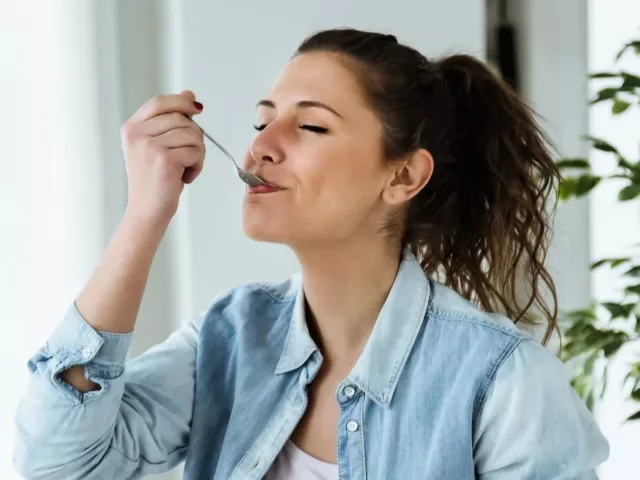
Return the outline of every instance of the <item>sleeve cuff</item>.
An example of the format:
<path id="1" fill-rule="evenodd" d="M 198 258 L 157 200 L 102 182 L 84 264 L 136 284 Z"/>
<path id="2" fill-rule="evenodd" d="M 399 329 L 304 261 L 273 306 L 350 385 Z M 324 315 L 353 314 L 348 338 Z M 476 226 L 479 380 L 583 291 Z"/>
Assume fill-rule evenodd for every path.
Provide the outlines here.
<path id="1" fill-rule="evenodd" d="M 94 330 L 81 315 L 74 303 L 69 309 L 63 319 L 54 332 L 47 343 L 47 349 L 52 356 L 57 356 L 61 354 L 65 357 L 66 366 L 79 365 L 84 365 L 90 362 L 97 364 L 109 366 L 122 366 L 125 362 L 133 333 L 120 333 L 102 332 Z"/>

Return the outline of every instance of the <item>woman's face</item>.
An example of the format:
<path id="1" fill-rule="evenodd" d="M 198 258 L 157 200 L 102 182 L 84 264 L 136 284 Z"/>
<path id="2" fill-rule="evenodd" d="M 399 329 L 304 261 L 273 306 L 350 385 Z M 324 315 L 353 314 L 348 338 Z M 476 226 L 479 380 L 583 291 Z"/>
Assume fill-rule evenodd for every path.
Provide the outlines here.
<path id="1" fill-rule="evenodd" d="M 256 127 L 260 130 L 245 157 L 243 166 L 277 188 L 264 191 L 246 191 L 243 213 L 243 226 L 247 235 L 253 239 L 296 246 L 311 244 L 330 245 L 377 233 L 396 202 L 389 202 L 389 188 L 399 167 L 383 158 L 381 125 L 375 114 L 368 106 L 355 77 L 332 53 L 313 52 L 296 56 L 281 73 L 268 95 L 258 103 Z"/>

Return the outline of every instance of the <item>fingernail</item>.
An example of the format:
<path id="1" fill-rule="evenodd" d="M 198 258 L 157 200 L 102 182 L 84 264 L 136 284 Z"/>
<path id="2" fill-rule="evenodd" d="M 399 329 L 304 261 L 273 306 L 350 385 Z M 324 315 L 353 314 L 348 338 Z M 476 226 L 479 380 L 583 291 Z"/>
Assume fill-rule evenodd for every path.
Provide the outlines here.
<path id="1" fill-rule="evenodd" d="M 202 104 L 199 102 L 195 101 L 193 102 L 195 107 L 199 110 L 203 110 L 203 104 Z"/>

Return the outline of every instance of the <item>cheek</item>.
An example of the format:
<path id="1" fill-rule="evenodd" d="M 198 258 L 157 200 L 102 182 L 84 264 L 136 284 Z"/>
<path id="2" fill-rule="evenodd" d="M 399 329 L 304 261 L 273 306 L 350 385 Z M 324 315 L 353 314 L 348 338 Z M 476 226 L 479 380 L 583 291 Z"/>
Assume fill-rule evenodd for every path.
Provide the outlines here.
<path id="1" fill-rule="evenodd" d="M 301 166 L 300 173 L 300 183 L 298 193 L 299 205 L 304 207 L 308 215 L 327 223 L 342 222 L 359 222 L 363 216 L 373 208 L 380 195 L 382 170 L 376 167 L 373 160 L 366 162 L 356 153 L 345 152 L 341 155 L 334 157 L 330 160 L 325 157 L 322 162 L 310 162 Z"/>
<path id="2" fill-rule="evenodd" d="M 298 180 L 298 190 L 299 200 L 304 203 L 315 202 L 321 211 L 336 204 L 347 202 L 353 195 L 353 190 L 361 180 L 358 170 L 348 157 L 331 152 L 331 156 L 327 155 L 320 157 L 307 157 L 308 161 L 303 161 L 299 163 L 296 173 Z"/>

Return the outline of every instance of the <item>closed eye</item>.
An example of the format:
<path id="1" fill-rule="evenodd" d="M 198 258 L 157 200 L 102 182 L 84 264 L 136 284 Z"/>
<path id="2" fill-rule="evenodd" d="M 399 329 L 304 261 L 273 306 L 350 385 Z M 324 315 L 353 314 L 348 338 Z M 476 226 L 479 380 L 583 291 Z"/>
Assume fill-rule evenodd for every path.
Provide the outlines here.
<path id="1" fill-rule="evenodd" d="M 328 133 L 328 129 L 326 128 L 313 125 L 304 124 L 299 126 L 301 127 L 299 128 L 315 133 L 320 134 L 324 134 Z"/>
<path id="2" fill-rule="evenodd" d="M 324 134 L 328 133 L 328 129 L 323 127 L 316 126 L 314 125 L 304 124 L 299 126 L 299 128 L 318 134 Z M 253 126 L 255 130 L 260 131 L 264 130 L 267 126 L 267 124 L 257 124 Z"/>

